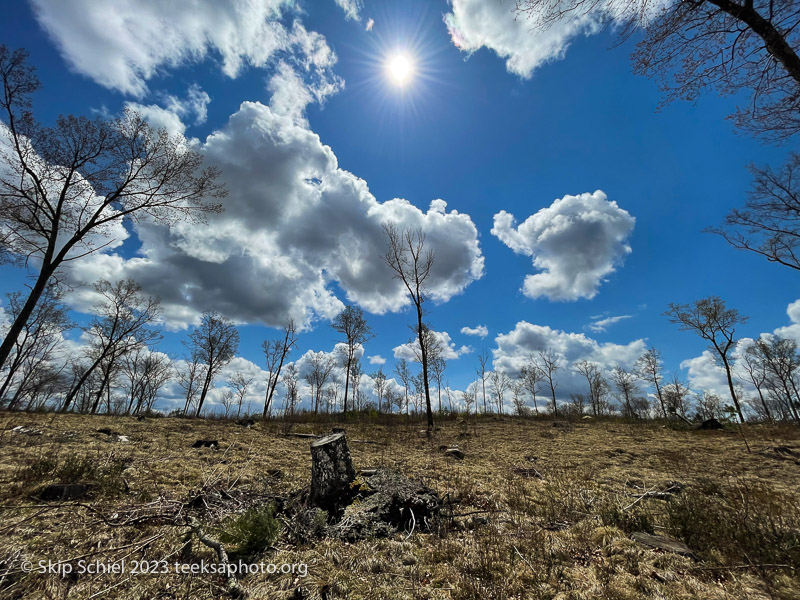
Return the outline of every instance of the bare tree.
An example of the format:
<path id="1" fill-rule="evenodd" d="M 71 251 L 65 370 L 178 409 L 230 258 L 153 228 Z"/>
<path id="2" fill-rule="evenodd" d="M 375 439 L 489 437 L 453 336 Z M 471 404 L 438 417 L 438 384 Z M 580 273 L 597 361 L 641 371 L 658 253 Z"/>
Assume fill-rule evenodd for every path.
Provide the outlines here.
<path id="1" fill-rule="evenodd" d="M 383 407 L 383 402 L 386 397 L 386 394 L 388 386 L 387 377 L 380 367 L 377 372 L 372 374 L 373 382 L 373 387 L 375 394 L 378 399 L 378 411 L 382 413 Z M 388 403 L 389 412 L 391 412 L 391 403 Z"/>
<path id="2" fill-rule="evenodd" d="M 538 409 L 537 396 L 540 391 L 540 384 L 545 376 L 532 354 L 530 354 L 528 364 L 522 367 L 519 376 L 523 387 L 531 396 L 535 414 L 538 415 L 539 413 Z"/>
<path id="3" fill-rule="evenodd" d="M 325 385 L 328 381 L 336 364 L 335 359 L 330 355 L 323 352 L 311 352 L 309 361 L 310 365 L 310 369 L 306 376 L 306 380 L 311 387 L 314 413 L 318 414 Z"/>
<path id="4" fill-rule="evenodd" d="M 562 361 L 560 356 L 551 349 L 545 351 L 539 351 L 538 355 L 540 368 L 544 378 L 550 388 L 552 403 L 552 411 L 554 416 L 558 416 L 558 410 L 556 396 L 556 391 L 558 384 L 555 378 L 555 374 L 562 368 Z"/>
<path id="5" fill-rule="evenodd" d="M 62 334 L 73 326 L 68 316 L 68 310 L 60 301 L 61 295 L 56 285 L 50 285 L 46 289 L 39 303 L 15 341 L 11 358 L 6 365 L 5 376 L 0 387 L 0 406 L 6 404 L 7 410 L 14 410 L 22 399 L 29 393 L 29 386 L 36 381 L 36 389 L 41 389 L 43 382 L 42 377 L 46 371 L 52 378 L 62 371 L 67 365 L 63 360 L 59 366 L 53 364 L 60 344 L 63 340 Z M 21 310 L 23 303 L 22 293 L 15 292 L 7 294 L 9 315 L 12 321 Z M 5 403 L 7 393 L 13 388 L 14 395 Z"/>
<path id="6" fill-rule="evenodd" d="M 203 199 L 223 196 L 224 190 L 216 181 L 219 173 L 212 169 L 202 170 L 202 156 L 185 143 L 184 137 L 170 135 L 164 130 L 154 131 L 139 114 L 128 112 L 118 119 L 104 121 L 72 116 L 60 116 L 54 127 L 41 126 L 32 116 L 30 95 L 41 86 L 33 68 L 27 64 L 27 54 L 21 50 L 12 51 L 0 45 L 0 77 L 3 87 L 0 105 L 5 121 L 0 127 L 0 158 L 6 167 L 0 175 L 0 237 L 3 255 L 36 264 L 38 271 L 27 298 L 0 346 L 0 368 L 4 365 L 45 290 L 63 264 L 81 258 L 113 242 L 97 242 L 110 233 L 113 223 L 147 218 L 162 223 L 171 223 L 181 219 L 200 219 L 205 213 L 221 211 L 221 205 L 203 203 Z"/>
<path id="7" fill-rule="evenodd" d="M 297 342 L 295 322 L 289 319 L 283 330 L 283 339 L 265 340 L 262 344 L 262 349 L 264 353 L 268 376 L 263 415 L 265 419 L 269 417 L 276 388 L 280 379 L 281 370 L 285 360 Z"/>
<path id="8" fill-rule="evenodd" d="M 506 392 L 511 388 L 512 381 L 505 371 L 496 369 L 490 373 L 489 379 L 491 387 L 494 395 L 499 414 L 503 414 L 504 401 Z"/>
<path id="9" fill-rule="evenodd" d="M 412 377 L 406 359 L 401 359 L 395 366 L 395 372 L 402 383 L 404 388 L 404 402 L 407 415 L 409 411 L 409 394 Z M 401 412 L 402 407 L 400 407 L 398 412 Z"/>
<path id="10" fill-rule="evenodd" d="M 195 416 L 200 416 L 204 402 L 213 380 L 226 365 L 233 359 L 238 348 L 239 340 L 239 334 L 234 324 L 226 318 L 213 311 L 208 311 L 202 314 L 201 323 L 189 335 L 188 347 L 191 353 L 204 367 L 205 374 L 199 394 Z"/>
<path id="11" fill-rule="evenodd" d="M 574 367 L 577 372 L 585 377 L 587 381 L 589 392 L 589 400 L 592 410 L 593 416 L 598 416 L 603 413 L 605 406 L 605 397 L 608 392 L 608 385 L 598 365 L 587 360 L 583 360 L 575 363 Z"/>
<path id="12" fill-rule="evenodd" d="M 740 419 L 744 423 L 744 417 L 734 385 L 729 355 L 730 351 L 735 347 L 735 332 L 738 325 L 746 323 L 747 317 L 742 316 L 737 310 L 727 308 L 724 301 L 718 297 L 714 296 L 696 301 L 692 305 L 670 303 L 668 310 L 665 314 L 671 322 L 679 325 L 681 330 L 694 331 L 703 339 L 707 340 L 721 361 L 725 370 L 731 397 Z"/>
<path id="13" fill-rule="evenodd" d="M 525 395 L 526 391 L 525 387 L 521 381 L 515 381 L 511 383 L 512 400 L 518 416 L 524 416 L 529 410 L 525 405 Z"/>
<path id="14" fill-rule="evenodd" d="M 421 359 L 427 417 L 428 429 L 432 430 L 434 426 L 433 415 L 430 398 L 428 371 L 428 361 L 426 345 L 423 338 L 425 330 L 423 322 L 423 304 L 426 300 L 427 290 L 426 283 L 430 275 L 434 261 L 434 254 L 432 250 L 425 248 L 425 234 L 420 230 L 405 230 L 401 232 L 392 224 L 384 223 L 383 228 L 389 241 L 389 249 L 383 258 L 385 263 L 394 271 L 396 277 L 402 281 L 416 310 L 417 318 L 417 324 L 416 328 L 421 352 Z"/>
<path id="15" fill-rule="evenodd" d="M 466 414 L 470 414 L 470 407 L 477 404 L 478 394 L 478 387 L 477 382 L 471 382 L 463 392 L 462 390 L 462 399 L 465 405 Z M 477 413 L 477 407 L 476 410 Z"/>
<path id="16" fill-rule="evenodd" d="M 577 417 L 582 417 L 585 411 L 586 401 L 586 395 L 579 393 L 571 393 L 570 396 L 570 402 L 568 407 L 570 412 Z"/>
<path id="17" fill-rule="evenodd" d="M 247 395 L 247 392 L 254 379 L 253 375 L 247 375 L 241 371 L 237 371 L 232 376 L 229 382 L 235 393 L 235 399 L 237 407 L 237 412 L 236 419 L 240 418 L 242 406 Z"/>
<path id="18" fill-rule="evenodd" d="M 358 410 L 363 410 L 367 399 L 365 394 L 360 386 L 361 381 L 361 377 L 363 373 L 361 361 L 355 357 L 351 364 L 350 373 L 351 388 L 353 391 L 353 403 Z"/>
<path id="19" fill-rule="evenodd" d="M 723 227 L 706 229 L 719 235 L 735 248 L 750 251 L 765 257 L 768 261 L 780 264 L 796 270 L 800 270 L 800 154 L 792 153 L 786 165 L 781 170 L 774 170 L 769 167 L 749 167 L 754 176 L 754 182 L 750 191 L 748 200 L 743 209 L 734 209 L 727 215 Z"/>
<path id="20" fill-rule="evenodd" d="M 224 411 L 224 416 L 226 419 L 229 417 L 230 411 L 235 401 L 234 398 L 235 395 L 233 390 L 227 387 L 222 390 L 220 397 L 220 402 L 223 407 Z"/>
<path id="21" fill-rule="evenodd" d="M 779 403 L 786 407 L 795 420 L 800 420 L 798 409 L 800 405 L 800 395 L 798 391 L 797 376 L 800 369 L 800 358 L 797 351 L 797 343 L 793 340 L 771 335 L 765 335 L 760 338 L 751 346 L 766 370 L 768 384 Z"/>
<path id="22" fill-rule="evenodd" d="M 488 351 L 484 349 L 478 356 L 479 365 L 476 371 L 477 376 L 480 378 L 482 390 L 483 408 L 485 413 L 487 412 L 486 389 L 487 367 L 490 357 Z"/>
<path id="23" fill-rule="evenodd" d="M 713 418 L 719 418 L 722 414 L 722 405 L 720 397 L 708 390 L 704 390 L 701 394 L 697 395 L 697 403 L 698 413 L 701 419 L 705 420 Z"/>
<path id="24" fill-rule="evenodd" d="M 345 309 L 336 316 L 331 325 L 334 330 L 344 335 L 346 344 L 344 365 L 346 374 L 343 407 L 343 412 L 347 413 L 347 406 L 351 365 L 354 359 L 357 349 L 372 337 L 371 328 L 365 319 L 363 310 L 359 307 L 349 304 Z"/>
<path id="25" fill-rule="evenodd" d="M 634 408 L 634 399 L 637 392 L 636 381 L 636 376 L 633 372 L 626 369 L 618 363 L 611 372 L 611 380 L 616 388 L 624 408 L 624 414 L 629 417 L 638 416 Z"/>
<path id="26" fill-rule="evenodd" d="M 282 380 L 286 388 L 286 398 L 284 408 L 284 416 L 293 417 L 298 400 L 299 377 L 298 368 L 293 362 L 285 367 Z"/>
<path id="27" fill-rule="evenodd" d="M 751 98 L 736 113 L 735 118 L 740 128 L 773 138 L 786 138 L 800 130 L 800 61 L 796 49 L 800 43 L 800 7 L 794 2 L 775 2 L 771 0 L 696 0 L 665 3 L 648 0 L 611 0 L 601 3 L 594 0 L 518 0 L 517 11 L 532 18 L 534 28 L 544 28 L 561 19 L 580 18 L 591 11 L 594 21 L 601 19 L 622 30 L 623 39 L 643 27 L 644 35 L 633 55 L 634 72 L 658 78 L 667 100 L 679 99 L 696 100 L 705 89 L 712 88 L 727 94 L 749 93 Z"/>
<path id="28" fill-rule="evenodd" d="M 109 385 L 114 369 L 118 368 L 119 359 L 139 345 L 146 345 L 160 338 L 160 333 L 146 328 L 157 319 L 160 313 L 160 300 L 143 294 L 139 285 L 130 278 L 113 284 L 103 280 L 93 286 L 101 298 L 94 309 L 97 314 L 85 329 L 92 339 L 89 349 L 89 365 L 66 397 L 61 411 L 68 410 L 76 394 L 84 385 L 89 377 L 94 374 L 99 375 L 95 399 L 91 408 L 92 414 L 96 411 L 103 394 Z"/>
<path id="29" fill-rule="evenodd" d="M 438 408 L 440 416 L 442 413 L 442 405 L 441 398 L 443 377 L 446 366 L 446 362 L 440 354 L 430 361 L 431 370 L 437 385 Z"/>
<path id="30" fill-rule="evenodd" d="M 676 372 L 669 383 L 665 385 L 663 390 L 665 403 L 669 414 L 677 414 L 685 418 L 687 415 L 688 401 L 690 390 L 686 384 L 681 380 Z"/>
<path id="31" fill-rule="evenodd" d="M 138 414 L 151 411 L 159 391 L 175 374 L 175 370 L 171 360 L 165 354 L 150 351 L 145 345 L 139 345 L 121 358 L 121 371 L 126 379 L 128 402 L 124 410 L 125 414 Z"/>
<path id="32" fill-rule="evenodd" d="M 668 417 L 662 392 L 661 385 L 661 381 L 663 377 L 661 371 L 662 367 L 661 354 L 656 348 L 651 347 L 636 361 L 636 369 L 639 376 L 648 383 L 652 383 L 656 391 L 657 398 L 664 418 Z"/>
<path id="33" fill-rule="evenodd" d="M 760 403 L 760 409 L 768 420 L 772 421 L 773 417 L 769 408 L 765 392 L 769 394 L 769 388 L 768 384 L 769 376 L 766 365 L 756 345 L 750 344 L 746 349 L 739 361 L 739 365 L 743 368 L 747 375 L 746 381 L 752 383 L 756 390 Z"/>
<path id="34" fill-rule="evenodd" d="M 201 361 L 199 354 L 192 353 L 185 361 L 185 367 L 177 369 L 178 384 L 186 391 L 185 405 L 182 413 L 184 416 L 188 415 L 190 410 L 196 403 L 201 386 L 205 378 L 205 366 Z"/>

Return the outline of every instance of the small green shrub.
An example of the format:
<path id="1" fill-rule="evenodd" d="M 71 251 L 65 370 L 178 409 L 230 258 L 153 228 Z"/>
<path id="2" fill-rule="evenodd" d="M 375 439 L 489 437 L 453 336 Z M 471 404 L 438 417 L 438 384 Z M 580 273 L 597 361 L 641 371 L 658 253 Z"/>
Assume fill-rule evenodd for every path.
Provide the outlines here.
<path id="1" fill-rule="evenodd" d="M 252 557 L 262 553 L 277 540 L 281 529 L 280 522 L 275 518 L 273 505 L 258 507 L 253 507 L 230 519 L 224 526 L 219 535 L 221 542 L 232 545 L 231 554 L 247 557 Z"/>

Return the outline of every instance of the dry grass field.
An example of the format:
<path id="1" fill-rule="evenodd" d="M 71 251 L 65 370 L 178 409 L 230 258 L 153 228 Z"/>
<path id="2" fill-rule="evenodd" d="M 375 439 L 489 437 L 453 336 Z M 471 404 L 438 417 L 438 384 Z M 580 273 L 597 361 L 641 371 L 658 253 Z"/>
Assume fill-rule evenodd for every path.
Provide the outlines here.
<path id="1" fill-rule="evenodd" d="M 355 469 L 386 466 L 426 483 L 446 499 L 447 513 L 426 531 L 400 532 L 394 537 L 349 543 L 327 537 L 301 536 L 278 514 L 279 534 L 251 562 L 306 565 L 307 573 L 246 574 L 239 582 L 250 598 L 482 598 L 635 599 L 642 598 L 797 599 L 800 595 L 800 429 L 788 427 L 749 426 L 746 431 L 750 453 L 738 431 L 700 431 L 663 426 L 657 423 L 575 422 L 470 418 L 444 421 L 431 440 L 421 433 L 419 423 L 295 424 L 291 432 L 323 433 L 335 426 L 346 427 Z M 217 599 L 231 596 L 220 574 L 130 573 L 130 564 L 143 560 L 182 565 L 215 560 L 214 550 L 199 543 L 187 544 L 190 517 L 213 539 L 225 539 L 239 514 L 310 485 L 309 439 L 285 436 L 282 423 L 257 424 L 250 429 L 228 422 L 163 418 L 142 420 L 98 416 L 4 414 L 0 416 L 0 597 L 34 599 Z M 120 563 L 125 558 L 128 566 L 125 573 L 41 573 L 37 566 L 42 559 L 64 564 Z M 43 485 L 82 482 L 94 486 L 86 497 L 71 501 L 43 501 L 39 497 Z M 630 537 L 636 531 L 682 540 L 693 554 L 685 555 L 646 546 Z M 457 445 L 467 455 L 461 461 L 440 451 L 440 445 Z M 219 448 L 191 448 L 197 439 L 219 440 Z M 97 430 L 105 427 L 128 437 L 126 442 Z M 25 560 L 36 569 L 24 573 Z"/>

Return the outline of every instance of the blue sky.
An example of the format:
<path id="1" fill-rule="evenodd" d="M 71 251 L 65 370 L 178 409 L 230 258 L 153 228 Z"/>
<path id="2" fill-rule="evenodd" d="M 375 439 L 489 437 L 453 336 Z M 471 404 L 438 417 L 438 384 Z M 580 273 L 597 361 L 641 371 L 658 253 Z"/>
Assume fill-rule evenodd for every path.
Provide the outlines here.
<path id="1" fill-rule="evenodd" d="M 676 102 L 657 110 L 662 96 L 655 82 L 631 73 L 629 56 L 636 38 L 618 46 L 614 32 L 558 34 L 543 57 L 534 32 L 514 20 L 505 2 L 480 15 L 473 0 L 446 2 L 263 2 L 266 11 L 241 18 L 269 23 L 280 48 L 264 49 L 263 31 L 241 32 L 234 17 L 213 13 L 213 2 L 201 2 L 192 17 L 154 22 L 160 2 L 144 2 L 122 33 L 103 26 L 113 3 L 38 1 L 5 6 L 0 40 L 11 48 L 26 47 L 44 85 L 35 100 L 36 114 L 47 123 L 60 113 L 116 115 L 131 102 L 162 126 L 166 113 L 224 166 L 232 151 L 242 149 L 235 176 L 248 195 L 232 204 L 225 221 L 212 222 L 204 233 L 148 231 L 145 242 L 135 229 L 107 262 L 93 257 L 75 278 L 143 273 L 145 291 L 163 293 L 153 281 L 180 286 L 187 272 L 206 282 L 214 259 L 203 253 L 204 240 L 226 257 L 217 269 L 240 280 L 265 281 L 244 298 L 236 289 L 198 290 L 185 306 L 173 298 L 162 350 L 180 354 L 187 327 L 207 307 L 242 322 L 240 356 L 260 366 L 260 343 L 283 317 L 302 315 L 307 322 L 295 359 L 309 349 L 330 351 L 337 339 L 328 321 L 348 295 L 367 309 L 375 334 L 364 354 L 386 357 L 385 371 L 393 369 L 395 348 L 408 340 L 412 314 L 391 282 L 367 274 L 380 261 L 374 219 L 366 215 L 369 205 L 405 222 L 424 219 L 430 240 L 441 245 L 440 301 L 431 305 L 428 320 L 436 331 L 447 332 L 459 357 L 449 361 L 446 378 L 459 390 L 474 379 L 477 350 L 495 351 L 496 365 L 513 371 L 524 353 L 549 346 L 563 352 L 567 360 L 591 355 L 598 360 L 629 362 L 646 342 L 660 348 L 668 371 L 702 354 L 703 341 L 673 327 L 662 315 L 668 304 L 717 294 L 751 318 L 741 334 L 752 337 L 791 324 L 786 308 L 799 297 L 795 278 L 789 270 L 736 250 L 701 229 L 720 223 L 730 208 L 743 205 L 750 180 L 748 163 L 779 164 L 789 149 L 767 145 L 735 131 L 727 119 L 738 99 L 707 94 L 696 104 Z M 295 183 L 325 160 L 333 191 L 317 198 L 294 219 L 285 215 L 312 190 L 270 184 L 270 168 Z M 266 237 L 281 268 L 302 272 L 292 290 L 256 257 L 236 260 L 238 243 L 256 253 L 251 242 Z M 403 87 L 390 83 L 384 64 L 401 50 L 413 61 L 415 71 Z M 355 256 L 351 282 L 329 264 L 315 264 L 319 256 Z M 516 226 L 539 212 L 529 229 L 507 227 L 493 235 L 493 218 L 503 210 L 515 216 Z M 544 239 L 563 222 L 567 203 L 581 215 L 554 245 Z M 0 292 L 18 290 L 24 282 L 20 271 L 3 268 Z M 351 228 L 325 214 L 340 203 L 359 217 Z M 147 248 L 169 261 L 144 267 L 130 263 Z M 257 215 L 246 235 L 236 236 L 234 216 Z M 525 278 L 543 272 L 531 263 L 536 256 L 548 269 L 525 294 Z M 596 260 L 596 274 L 580 272 L 580 255 Z M 462 327 L 486 326 L 485 338 L 461 334 Z M 364 252 L 354 251 L 361 226 L 370 242 Z M 422 212 L 415 213 L 386 202 L 403 198 Z M 697 367 L 694 384 L 703 386 L 710 369 Z M 604 330 L 590 327 L 591 322 L 620 316 Z M 226 26 L 243 37 L 234 43 L 219 32 Z M 436 198 L 448 205 L 433 216 L 427 209 Z M 505 36 L 493 41 L 498 31 L 512 31 L 510 59 Z M 329 297 L 308 299 L 311 288 L 328 290 Z M 78 311 L 88 310 L 87 296 L 72 299 Z M 229 65 L 235 56 L 245 56 L 238 70 Z M 586 229 L 581 218 L 607 226 Z M 323 248 L 319 231 L 335 241 Z M 554 209 L 554 200 L 576 197 Z M 365 187 L 352 193 L 354 180 Z M 290 264 L 299 254 L 303 266 Z"/>

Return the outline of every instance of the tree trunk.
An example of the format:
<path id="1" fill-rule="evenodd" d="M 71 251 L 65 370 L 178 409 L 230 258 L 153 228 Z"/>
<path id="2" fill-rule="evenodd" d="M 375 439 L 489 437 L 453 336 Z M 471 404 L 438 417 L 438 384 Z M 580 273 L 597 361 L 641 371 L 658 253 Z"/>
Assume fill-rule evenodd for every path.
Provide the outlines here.
<path id="1" fill-rule="evenodd" d="M 730 366 L 728 362 L 726 354 L 722 352 L 720 353 L 725 368 L 729 389 L 733 401 L 739 417 L 743 424 L 745 421 L 738 399 L 735 392 Z"/>
<path id="2" fill-rule="evenodd" d="M 787 40 L 784 34 L 777 30 L 773 24 L 758 13 L 753 7 L 751 2 L 741 5 L 731 0 L 709 0 L 709 2 L 747 25 L 763 40 L 765 47 L 769 54 L 783 66 L 789 76 L 800 84 L 800 59 Z"/>
<path id="3" fill-rule="evenodd" d="M 43 268 L 38 277 L 26 301 L 17 317 L 11 325 L 0 347 L 0 368 L 2 368 L 11 353 L 18 338 L 31 316 L 39 300 L 45 289 L 54 269 L 45 269 Z"/>
<path id="4" fill-rule="evenodd" d="M 103 392 L 105 391 L 106 385 L 109 385 L 110 374 L 114 366 L 115 358 L 113 352 L 105 370 L 103 370 L 103 376 L 101 383 L 91 410 L 91 414 L 95 414 L 99 405 Z"/>
<path id="5" fill-rule="evenodd" d="M 348 392 L 352 357 L 351 353 L 348 353 L 348 358 L 346 368 L 346 374 L 345 389 L 343 403 L 343 413 L 346 414 L 347 412 L 347 408 Z"/>
<path id="6" fill-rule="evenodd" d="M 418 337 L 420 346 L 424 388 L 426 404 L 427 420 L 428 431 L 432 431 L 434 427 L 433 414 L 430 397 L 428 378 L 427 352 L 425 347 L 423 330 L 422 313 L 421 304 L 417 303 L 418 327 Z"/>
<path id="7" fill-rule="evenodd" d="M 197 410 L 195 416 L 198 417 L 200 416 L 202 407 L 210 385 L 212 377 L 212 372 L 211 365 L 209 365 L 203 386 L 200 398 L 199 398 Z"/>
<path id="8" fill-rule="evenodd" d="M 314 441 L 310 446 L 312 461 L 311 504 L 326 509 L 333 508 L 337 506 L 349 489 L 350 485 L 355 477 L 355 473 L 344 433 L 336 433 Z"/>
<path id="9" fill-rule="evenodd" d="M 101 362 L 105 355 L 103 353 L 81 376 L 78 381 L 69 392 L 61 409 L 61 412 L 66 412 L 77 394 L 90 376 Z"/>

